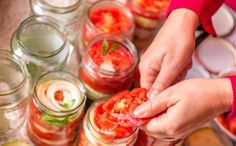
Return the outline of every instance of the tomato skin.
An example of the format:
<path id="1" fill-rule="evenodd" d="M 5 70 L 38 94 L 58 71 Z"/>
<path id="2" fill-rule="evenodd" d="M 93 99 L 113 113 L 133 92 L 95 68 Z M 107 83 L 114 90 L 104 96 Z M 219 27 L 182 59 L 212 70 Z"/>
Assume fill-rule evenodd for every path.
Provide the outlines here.
<path id="1" fill-rule="evenodd" d="M 143 125 L 147 123 L 152 117 L 148 118 L 136 118 L 133 113 L 133 112 L 138 106 L 147 101 L 148 101 L 148 97 L 146 96 L 147 92 L 147 90 L 143 88 L 137 88 L 131 91 L 124 91 L 115 95 L 111 98 L 103 105 L 103 109 L 117 119 L 118 124 L 127 127 L 134 127 Z"/>

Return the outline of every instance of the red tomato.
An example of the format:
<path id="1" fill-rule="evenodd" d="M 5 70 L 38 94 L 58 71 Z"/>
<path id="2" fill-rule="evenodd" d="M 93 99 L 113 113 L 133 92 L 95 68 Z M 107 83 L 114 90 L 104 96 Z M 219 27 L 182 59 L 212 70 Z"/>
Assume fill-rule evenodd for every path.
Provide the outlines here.
<path id="1" fill-rule="evenodd" d="M 118 34 L 128 32 L 131 27 L 132 23 L 132 22 L 124 12 L 115 7 L 112 7 L 108 8 L 101 8 L 97 10 L 92 11 L 89 18 L 90 18 L 91 22 L 98 28 L 102 30 L 103 32 L 112 33 Z"/>
<path id="2" fill-rule="evenodd" d="M 117 123 L 117 119 L 113 117 L 106 112 L 104 110 L 102 106 L 103 105 L 101 105 L 96 108 L 95 113 L 94 121 L 95 125 L 99 128 L 100 131 L 98 131 L 107 137 L 110 138 L 123 138 L 128 136 L 132 133 L 133 129 L 132 127 L 124 127 L 122 126 Z"/>
<path id="3" fill-rule="evenodd" d="M 118 123 L 123 126 L 130 127 L 140 126 L 146 123 L 151 119 L 149 118 L 135 118 L 134 114 L 133 116 L 133 111 L 140 105 L 148 100 L 147 95 L 146 97 L 147 91 L 148 90 L 141 88 L 137 88 L 131 91 L 132 92 L 126 91 L 122 92 L 114 96 L 110 99 L 103 105 L 103 109 L 107 112 L 111 114 L 113 117 L 117 118 Z"/>
<path id="4" fill-rule="evenodd" d="M 89 54 L 95 64 L 101 67 L 105 63 L 109 65 L 113 68 L 114 71 L 122 71 L 127 69 L 132 65 L 133 61 L 132 55 L 131 54 L 122 44 L 108 40 L 107 41 L 107 45 L 108 50 L 106 54 L 104 56 L 103 51 L 103 41 L 99 41 L 94 43 L 89 50 Z M 116 50 L 112 50 L 113 45 L 114 46 L 116 46 Z"/>

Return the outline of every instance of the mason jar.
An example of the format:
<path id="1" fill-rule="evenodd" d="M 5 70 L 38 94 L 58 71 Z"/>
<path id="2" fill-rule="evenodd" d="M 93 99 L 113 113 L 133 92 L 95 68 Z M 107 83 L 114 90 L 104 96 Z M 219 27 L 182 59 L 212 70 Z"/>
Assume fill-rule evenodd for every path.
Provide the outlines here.
<path id="1" fill-rule="evenodd" d="M 105 117 L 107 116 L 102 109 L 102 105 L 107 101 L 107 99 L 103 99 L 98 101 L 97 101 L 91 105 L 86 114 L 83 120 L 83 122 L 80 128 L 78 146 L 133 146 L 138 136 L 138 130 L 137 128 L 129 127 L 123 127 L 119 125 L 116 125 L 113 121 Z"/>
<path id="2" fill-rule="evenodd" d="M 87 45 L 89 40 L 90 40 L 95 36 L 102 33 L 111 33 L 115 34 L 122 35 L 131 40 L 132 40 L 135 26 L 132 13 L 126 5 L 116 0 L 110 1 L 112 0 L 101 0 L 92 4 L 89 8 L 85 15 L 85 20 L 83 24 L 82 37 L 83 44 Z"/>
<path id="3" fill-rule="evenodd" d="M 158 29 L 162 26 L 164 19 L 164 15 L 166 11 L 169 4 L 169 0 L 127 0 L 127 5 L 130 9 L 132 12 L 134 16 L 136 26 L 135 31 L 135 37 L 137 37 L 140 39 L 146 39 L 150 37 L 152 37 L 156 34 Z"/>
<path id="4" fill-rule="evenodd" d="M 0 73 L 0 138 L 8 138 L 8 136 L 13 136 L 16 131 L 22 126 L 25 120 L 26 116 L 27 106 L 30 87 L 29 75 L 25 63 L 17 56 L 8 51 L 0 50 L 0 64 L 1 68 Z M 0 145 L 1 143 L 3 141 L 0 141 Z"/>
<path id="5" fill-rule="evenodd" d="M 58 72 L 50 72 L 44 75 L 40 78 L 35 86 L 33 96 L 30 103 L 29 116 L 28 115 L 27 127 L 28 135 L 32 142 L 39 146 L 71 146 L 75 145 L 78 133 L 79 126 L 83 116 L 86 99 L 86 97 L 84 94 L 84 89 L 79 79 L 75 76 L 69 73 L 57 71 Z"/>
<path id="6" fill-rule="evenodd" d="M 37 79 L 43 74 L 49 71 L 59 70 L 64 69 L 68 58 L 69 48 L 69 43 L 66 38 L 65 35 L 66 32 L 63 26 L 61 25 L 55 20 L 46 16 L 34 16 L 28 18 L 22 22 L 13 35 L 11 41 L 11 49 L 14 53 L 22 58 L 25 62 L 27 66 L 29 72 L 31 76 L 32 81 L 33 85 Z"/>
<path id="7" fill-rule="evenodd" d="M 83 0 L 31 0 L 30 3 L 33 14 L 38 15 L 44 15 L 49 16 L 57 20 L 64 25 L 65 25 L 68 30 L 68 37 L 70 41 L 74 42 L 78 34 L 79 28 L 80 23 L 83 10 L 82 7 L 81 2 Z"/>
<path id="8" fill-rule="evenodd" d="M 137 53 L 135 48 L 133 44 L 127 39 L 123 37 L 110 34 L 100 34 L 95 37 L 90 41 L 85 49 L 85 54 L 83 55 L 82 62 L 79 69 L 79 75 L 86 89 L 86 93 L 88 97 L 92 100 L 96 100 L 104 97 L 108 97 L 121 91 L 131 88 L 133 81 L 133 75 L 135 68 L 137 64 Z"/>

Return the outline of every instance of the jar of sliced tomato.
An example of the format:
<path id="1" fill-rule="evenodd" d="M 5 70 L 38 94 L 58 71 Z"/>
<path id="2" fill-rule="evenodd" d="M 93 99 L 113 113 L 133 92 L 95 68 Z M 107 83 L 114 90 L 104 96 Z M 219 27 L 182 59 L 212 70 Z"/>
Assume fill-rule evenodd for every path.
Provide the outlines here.
<path id="1" fill-rule="evenodd" d="M 133 146 L 135 142 L 138 135 L 138 130 L 137 128 L 129 127 L 124 127 L 118 124 L 118 123 L 115 118 L 110 115 L 103 109 L 103 105 L 107 100 L 108 99 L 103 99 L 98 101 L 91 105 L 86 114 L 83 120 L 83 122 L 80 129 L 79 136 L 79 141 L 78 146 L 129 146 Z"/>
<path id="2" fill-rule="evenodd" d="M 88 10 L 86 14 L 85 22 L 84 22 L 83 26 L 82 39 L 84 44 L 87 45 L 89 40 L 98 34 L 103 33 L 110 33 L 122 35 L 126 37 L 131 40 L 133 38 L 134 26 L 133 16 L 130 10 L 122 3 L 118 1 L 114 0 L 115 1 L 108 0 L 104 0 L 102 1 L 98 1 L 92 4 Z"/>
<path id="3" fill-rule="evenodd" d="M 79 126 L 81 122 L 84 113 L 84 109 L 86 100 L 86 96 L 84 94 L 84 89 L 79 79 L 73 75 L 69 73 L 63 72 L 51 72 L 42 76 L 37 83 L 34 89 L 34 94 L 31 100 L 30 104 L 29 115 L 27 123 L 27 129 L 29 138 L 38 146 L 71 146 L 75 145 L 78 133 Z"/>
<path id="4" fill-rule="evenodd" d="M 151 36 L 157 32 L 154 30 L 158 30 L 159 29 L 163 23 L 164 14 L 168 6 L 169 2 L 169 0 L 127 0 L 127 4 L 134 16 L 136 27 L 135 32 L 135 36 L 139 38 L 147 38 Z"/>
<path id="5" fill-rule="evenodd" d="M 131 88 L 133 81 L 133 76 L 134 70 L 137 64 L 137 53 L 135 48 L 133 44 L 127 39 L 123 37 L 110 34 L 102 34 L 93 38 L 89 43 L 86 49 L 85 48 L 85 53 L 83 57 L 81 66 L 79 69 L 79 75 L 86 89 L 86 93 L 89 98 L 93 100 L 99 99 L 105 97 L 109 97 L 114 94 L 127 89 Z"/>

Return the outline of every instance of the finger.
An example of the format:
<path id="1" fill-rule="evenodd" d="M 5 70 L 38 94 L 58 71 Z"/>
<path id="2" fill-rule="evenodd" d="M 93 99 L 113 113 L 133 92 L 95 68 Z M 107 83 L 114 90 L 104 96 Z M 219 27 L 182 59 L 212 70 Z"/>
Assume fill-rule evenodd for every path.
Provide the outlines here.
<path id="1" fill-rule="evenodd" d="M 145 58 L 143 57 L 139 64 L 140 77 L 140 81 L 141 87 L 148 89 L 150 89 L 154 82 L 160 70 L 160 65 L 162 61 L 162 57 L 160 55 L 158 58 L 158 55 L 155 59 L 151 59 L 146 57 Z"/>
<path id="2" fill-rule="evenodd" d="M 169 121 L 168 117 L 166 113 L 165 113 L 161 115 L 155 118 L 154 118 L 147 123 L 147 124 L 143 126 L 143 129 L 150 135 L 160 138 L 166 138 L 167 136 L 167 132 L 166 134 L 167 127 L 166 129 L 167 125 L 168 127 Z"/>
<path id="3" fill-rule="evenodd" d="M 155 115 L 159 114 L 167 109 L 169 105 L 167 104 L 171 101 L 167 101 L 171 98 L 168 97 L 169 91 L 164 91 L 154 98 L 150 99 L 136 108 L 134 112 L 134 115 L 138 118 L 146 118 L 151 117 Z"/>
<path id="4" fill-rule="evenodd" d="M 181 62 L 177 60 L 174 61 L 170 56 L 168 57 L 167 55 L 163 61 L 163 63 L 161 67 L 161 69 L 155 81 L 154 82 L 153 86 L 152 86 L 150 91 L 150 95 L 152 95 L 152 92 L 155 91 L 161 92 L 171 85 L 173 84 L 173 83 L 179 75 L 181 71 L 185 69 L 185 66 L 181 67 L 177 62 Z M 150 98 L 152 98 L 151 96 Z"/>

